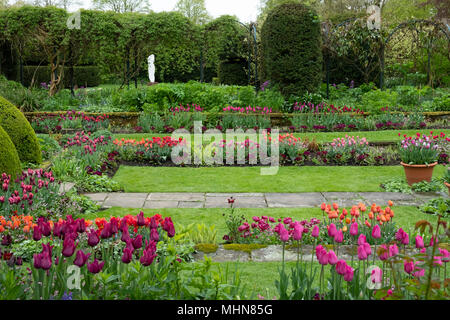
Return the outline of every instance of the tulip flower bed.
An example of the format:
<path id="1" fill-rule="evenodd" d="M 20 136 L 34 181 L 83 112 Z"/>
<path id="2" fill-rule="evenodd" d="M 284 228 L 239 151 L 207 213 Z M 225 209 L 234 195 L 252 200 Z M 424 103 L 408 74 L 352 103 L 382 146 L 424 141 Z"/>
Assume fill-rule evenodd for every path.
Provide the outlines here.
<path id="1" fill-rule="evenodd" d="M 55 179 L 52 172 L 41 169 L 35 170 L 29 169 L 23 172 L 15 181 L 12 181 L 10 176 L 3 173 L 0 178 L 0 183 L 1 187 L 0 194 L 0 211 L 4 216 L 29 214 L 34 215 L 44 212 L 48 209 L 54 208 L 61 199 L 58 193 L 60 185 Z"/>
<path id="2" fill-rule="evenodd" d="M 449 150 L 448 143 L 450 140 L 442 131 L 439 135 L 433 135 L 432 130 L 429 135 L 420 135 L 418 132 L 415 137 L 408 137 L 405 134 L 400 146 L 399 151 L 402 162 L 409 164 L 430 164 L 436 162 L 442 162 L 447 163 Z"/>
<path id="3" fill-rule="evenodd" d="M 319 144 L 313 140 L 297 138 L 292 134 L 279 135 L 280 165 L 394 165 L 400 163 L 400 157 L 393 147 L 370 147 L 367 139 L 363 137 L 345 136 L 345 138 L 336 138 L 331 143 Z M 182 138 L 176 139 L 167 136 L 148 138 L 139 140 L 122 138 L 113 141 L 120 158 L 128 163 L 144 163 L 150 165 L 175 165 L 170 162 L 171 158 L 172 148 L 177 145 L 186 143 Z M 246 138 L 244 141 L 224 140 L 213 142 L 207 146 L 195 147 L 191 156 L 191 164 L 195 158 L 205 154 L 210 155 L 211 159 L 216 159 L 218 155 L 222 162 L 203 161 L 203 165 L 258 165 L 261 161 L 259 153 L 260 143 Z M 448 163 L 448 140 L 444 139 L 439 154 L 439 163 Z M 245 163 L 236 161 L 242 149 L 244 153 Z M 270 135 L 264 137 L 266 145 L 270 146 L 271 139 Z M 271 156 L 269 147 L 267 157 Z"/>
<path id="4" fill-rule="evenodd" d="M 233 215 L 234 198 L 228 200 L 231 206 L 231 213 L 227 218 L 227 226 L 231 228 L 230 233 L 224 236 L 224 240 L 242 243 L 281 243 L 283 247 L 282 265 L 276 285 L 280 299 L 312 299 L 316 300 L 371 299 L 449 299 L 446 274 L 446 265 L 450 260 L 450 254 L 446 249 L 438 247 L 437 243 L 448 241 L 447 223 L 439 218 L 435 229 L 428 221 L 422 220 L 416 223 L 416 229 L 421 230 L 415 237 L 415 246 L 417 253 L 406 253 L 410 243 L 409 235 L 401 228 L 397 229 L 393 223 L 394 213 L 391 200 L 385 210 L 373 203 L 366 219 L 362 216 L 367 210 L 363 203 L 352 207 L 349 218 L 347 210 L 343 209 L 340 214 L 338 204 L 328 205 L 322 203 L 321 210 L 329 217 L 327 222 L 324 216 L 322 221 L 313 218 L 309 221 L 294 221 L 290 218 L 278 219 L 266 216 L 254 217 L 251 225 L 246 221 L 236 229 L 241 221 Z M 297 265 L 292 269 L 290 278 L 286 273 L 284 257 L 287 246 L 297 248 Z M 313 250 L 310 254 L 310 265 L 303 261 L 304 252 L 301 246 L 305 244 L 313 244 Z M 312 287 L 317 275 L 313 270 L 314 256 L 320 265 L 319 287 Z M 350 250 L 351 262 L 345 252 L 345 244 L 357 250 Z M 326 281 L 324 277 L 324 270 L 330 266 L 330 278 Z M 352 267 L 357 256 L 358 268 Z M 443 280 L 440 274 L 443 268 Z M 341 220 L 335 224 L 334 219 Z M 428 228 L 429 234 L 424 236 Z M 328 250 L 330 243 L 333 248 Z"/>
<path id="5" fill-rule="evenodd" d="M 31 124 L 36 133 L 59 133 L 65 129 L 77 129 L 92 132 L 109 128 L 109 115 L 89 116 L 85 115 L 83 112 L 75 111 L 69 111 L 64 114 L 59 116 L 51 115 L 43 116 L 33 119 L 30 124 Z"/>
<path id="6" fill-rule="evenodd" d="M 223 278 L 214 283 L 211 278 L 215 275 L 210 272 L 210 261 L 206 260 L 204 264 L 187 264 L 186 260 L 190 257 L 179 254 L 175 241 L 175 227 L 170 217 L 163 218 L 159 215 L 145 218 L 142 212 L 136 216 L 126 216 L 122 218 L 96 219 L 95 223 L 82 219 L 73 219 L 70 215 L 56 222 L 41 217 L 37 219 L 36 223 L 32 223 L 32 218 L 23 218 L 33 227 L 32 236 L 33 240 L 42 242 L 42 250 L 34 254 L 28 268 L 27 262 L 9 250 L 15 236 L 10 234 L 4 235 L 1 245 L 3 259 L 0 263 L 2 274 L 0 281 L 1 297 L 8 299 L 193 299 L 233 299 L 239 292 L 234 285 L 226 282 Z M 184 277 L 183 272 L 191 273 L 189 277 Z M 15 280 L 6 282 L 7 278 Z"/>

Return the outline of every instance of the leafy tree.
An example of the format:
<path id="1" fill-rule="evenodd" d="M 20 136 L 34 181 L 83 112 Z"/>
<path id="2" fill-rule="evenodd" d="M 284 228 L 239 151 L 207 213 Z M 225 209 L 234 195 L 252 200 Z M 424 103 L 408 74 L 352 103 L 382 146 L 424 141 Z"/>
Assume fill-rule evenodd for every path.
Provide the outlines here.
<path id="1" fill-rule="evenodd" d="M 113 11 L 117 13 L 132 12 L 149 12 L 150 8 L 150 0 L 93 0 L 93 5 L 94 3 L 95 8 L 103 10 L 109 10 Z"/>
<path id="2" fill-rule="evenodd" d="M 178 1 L 174 9 L 175 10 L 181 13 L 195 24 L 200 25 L 204 24 L 210 21 L 212 17 L 208 13 L 205 7 L 205 0 L 178 0 Z"/>

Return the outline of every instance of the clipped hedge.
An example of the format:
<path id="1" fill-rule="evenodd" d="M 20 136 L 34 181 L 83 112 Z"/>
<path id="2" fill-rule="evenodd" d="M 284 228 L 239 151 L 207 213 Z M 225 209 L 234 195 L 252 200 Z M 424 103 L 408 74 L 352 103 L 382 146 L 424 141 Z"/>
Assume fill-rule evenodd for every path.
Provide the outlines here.
<path id="1" fill-rule="evenodd" d="M 0 124 L 11 139 L 15 146 L 18 153 L 19 157 L 22 162 L 29 162 L 38 164 L 42 162 L 42 156 L 39 144 L 35 133 L 30 124 L 22 113 L 12 104 L 7 100 L 0 96 Z"/>
<path id="2" fill-rule="evenodd" d="M 221 84 L 228 85 L 237 85 L 244 86 L 248 84 L 248 77 L 246 71 L 246 67 L 249 65 L 245 59 L 232 59 L 234 60 L 223 61 L 219 64 L 218 73 L 219 80 Z"/>
<path id="3" fill-rule="evenodd" d="M 316 92 L 321 84 L 322 78 L 322 62 L 321 37 L 320 22 L 317 13 L 311 9 L 299 3 L 288 3 L 277 6 L 270 11 L 262 27 L 261 36 L 262 55 L 265 80 L 270 80 L 272 83 L 280 85 L 285 96 L 293 95 L 300 96 L 307 92 Z"/>
<path id="4" fill-rule="evenodd" d="M 101 84 L 100 72 L 98 66 L 74 66 L 73 69 L 74 75 L 73 80 L 73 84 L 79 86 L 84 86 L 93 87 L 97 86 Z M 41 83 L 49 83 L 51 76 L 51 70 L 50 66 L 23 66 L 23 78 L 25 86 L 30 86 L 34 74 L 35 79 L 34 84 L 36 86 L 40 86 Z M 70 67 L 64 67 L 64 71 L 62 83 L 65 88 L 70 88 Z M 20 76 L 18 73 L 16 76 L 16 81 L 20 81 Z"/>
<path id="5" fill-rule="evenodd" d="M 8 135 L 0 125 L 0 174 L 5 173 L 11 175 L 13 179 L 21 172 L 21 167 L 19 157 L 16 149 L 13 143 Z"/>

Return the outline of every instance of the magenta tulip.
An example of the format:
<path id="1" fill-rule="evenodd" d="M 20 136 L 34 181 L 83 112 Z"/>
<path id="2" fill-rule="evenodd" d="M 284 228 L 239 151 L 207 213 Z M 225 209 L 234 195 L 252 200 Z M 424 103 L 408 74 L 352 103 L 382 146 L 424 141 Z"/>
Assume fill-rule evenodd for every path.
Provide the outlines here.
<path id="1" fill-rule="evenodd" d="M 344 280 L 348 282 L 351 282 L 353 280 L 354 274 L 354 269 L 352 267 L 348 266 L 346 268 L 346 273 L 344 275 Z"/>
<path id="2" fill-rule="evenodd" d="M 364 245 L 359 245 L 357 251 L 358 255 L 358 259 L 361 260 L 366 260 L 367 258 L 367 253 L 365 248 Z"/>
<path id="3" fill-rule="evenodd" d="M 378 224 L 376 224 L 373 228 L 372 232 L 372 236 L 374 239 L 378 239 L 381 238 L 381 230 Z"/>
<path id="4" fill-rule="evenodd" d="M 329 264 L 331 265 L 335 265 L 338 261 L 337 257 L 333 250 L 330 250 L 327 255 L 328 255 L 327 258 Z"/>
<path id="5" fill-rule="evenodd" d="M 337 228 L 336 228 L 335 224 L 331 223 L 328 228 L 328 235 L 333 238 L 334 238 L 337 232 Z"/>
<path id="6" fill-rule="evenodd" d="M 371 255 L 372 254 L 371 249 L 371 248 L 370 244 L 366 242 L 366 243 L 363 244 L 364 249 L 366 252 L 367 256 Z"/>
<path id="7" fill-rule="evenodd" d="M 279 236 L 280 234 L 280 240 L 284 242 L 290 241 L 289 240 L 289 233 L 284 226 L 285 225 L 280 225 Z"/>
<path id="8" fill-rule="evenodd" d="M 380 259 L 380 260 L 384 261 L 388 259 L 389 257 L 389 251 L 388 247 L 384 244 L 379 247 L 383 249 L 382 252 L 379 257 Z"/>
<path id="9" fill-rule="evenodd" d="M 143 226 L 145 225 L 144 212 L 142 211 L 138 214 L 137 219 L 137 225 L 139 226 Z"/>
<path id="10" fill-rule="evenodd" d="M 424 242 L 422 237 L 418 235 L 419 236 L 416 236 L 415 240 L 415 244 L 417 249 L 421 249 L 424 248 Z"/>
<path id="11" fill-rule="evenodd" d="M 354 236 L 358 235 L 358 223 L 356 222 L 352 224 L 351 223 L 350 230 L 350 235 Z"/>
<path id="12" fill-rule="evenodd" d="M 144 250 L 143 254 L 140 259 L 141 264 L 145 266 L 147 266 L 151 265 L 153 261 L 156 256 L 152 250 Z"/>
<path id="13" fill-rule="evenodd" d="M 410 274 L 414 271 L 415 267 L 415 266 L 414 262 L 410 261 L 406 262 L 404 262 L 404 271 L 409 274 Z"/>
<path id="14" fill-rule="evenodd" d="M 334 241 L 337 243 L 342 243 L 343 241 L 343 236 L 344 238 L 342 230 L 338 230 L 336 233 L 335 238 L 334 236 Z"/>
<path id="15" fill-rule="evenodd" d="M 345 260 L 342 259 L 338 261 L 336 265 L 336 272 L 340 275 L 345 275 L 346 271 L 346 269 L 347 265 Z"/>
<path id="16" fill-rule="evenodd" d="M 159 234 L 158 229 L 151 229 L 150 234 L 150 239 L 153 241 L 158 242 L 159 240 Z"/>
<path id="17" fill-rule="evenodd" d="M 359 238 L 358 239 L 358 244 L 359 246 L 363 245 L 366 241 L 366 236 L 364 234 L 360 234 Z"/>
<path id="18" fill-rule="evenodd" d="M 138 235 L 134 238 L 136 239 L 132 239 L 132 244 L 135 250 L 136 249 L 140 249 L 142 246 L 142 235 Z"/>
<path id="19" fill-rule="evenodd" d="M 396 244 L 392 244 L 394 245 L 389 246 L 389 256 L 392 257 L 398 254 L 399 252 L 399 250 Z"/>
<path id="20" fill-rule="evenodd" d="M 300 241 L 302 238 L 303 230 L 303 226 L 299 223 L 301 222 L 296 221 L 294 224 L 293 240 L 294 239 L 296 241 Z"/>
<path id="21" fill-rule="evenodd" d="M 311 236 L 317 238 L 319 235 L 319 230 L 320 232 L 318 225 L 315 225 L 313 228 Z"/>
<path id="22" fill-rule="evenodd" d="M 174 225 L 170 217 L 166 217 L 163 222 L 163 228 L 167 233 L 169 237 L 173 237 L 175 234 L 175 230 Z"/>

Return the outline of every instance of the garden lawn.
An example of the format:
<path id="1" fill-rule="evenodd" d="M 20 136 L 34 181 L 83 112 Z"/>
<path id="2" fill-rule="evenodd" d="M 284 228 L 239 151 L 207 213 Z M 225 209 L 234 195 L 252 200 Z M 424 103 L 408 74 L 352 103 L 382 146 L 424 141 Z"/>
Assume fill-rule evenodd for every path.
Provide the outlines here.
<path id="1" fill-rule="evenodd" d="M 330 142 L 334 139 L 340 137 L 345 137 L 346 135 L 353 136 L 366 137 L 369 142 L 396 142 L 402 140 L 404 133 L 408 136 L 414 136 L 416 133 L 427 134 L 431 133 L 429 129 L 423 129 L 419 130 L 386 130 L 374 131 L 352 132 L 323 132 L 313 133 L 309 132 L 305 133 L 294 133 L 293 136 L 303 138 L 308 137 L 311 141 L 314 137 L 317 142 Z M 143 138 L 162 137 L 171 135 L 167 133 L 160 133 L 156 134 L 148 133 L 131 133 L 129 134 L 114 134 L 113 138 L 122 139 L 120 138 L 140 140 Z M 450 135 L 450 129 L 434 129 L 433 132 L 436 133 L 444 132 L 447 136 Z M 399 131 L 401 134 L 400 138 L 398 135 Z M 190 141 L 193 141 L 192 136 Z"/>
<path id="2" fill-rule="evenodd" d="M 277 193 L 324 192 L 370 192 L 383 191 L 379 185 L 395 177 L 405 178 L 403 166 L 372 166 L 368 167 L 336 166 L 300 166 L 280 167 L 277 175 L 260 175 L 260 167 L 203 167 L 199 168 L 185 167 L 145 167 L 121 166 L 113 179 L 121 184 L 126 192 L 148 193 L 153 192 L 186 192 L 233 193 L 264 193 L 268 192 Z M 446 167 L 437 166 L 434 171 L 434 178 L 441 178 Z"/>
<path id="3" fill-rule="evenodd" d="M 217 231 L 217 243 L 223 242 L 222 237 L 228 232 L 223 213 L 229 213 L 231 209 L 223 208 L 203 208 L 199 209 L 187 208 L 175 208 L 173 209 L 146 209 L 142 210 L 147 218 L 157 213 L 165 217 L 171 216 L 176 228 L 178 226 L 186 226 L 190 224 L 200 224 L 204 223 L 207 226 L 215 226 Z M 270 216 L 277 218 L 291 217 L 295 220 L 309 220 L 312 218 L 317 218 L 322 219 L 322 211 L 318 208 L 235 208 L 235 215 L 243 215 L 249 222 L 253 216 Z M 409 233 L 413 231 L 416 222 L 420 220 L 428 220 L 434 225 L 437 221 L 437 217 L 429 214 L 425 214 L 415 207 L 407 206 L 400 206 L 396 207 L 394 202 L 393 209 L 395 213 L 394 221 L 398 227 L 402 227 L 405 231 Z M 132 215 L 136 216 L 141 210 L 128 208 L 116 208 L 101 211 L 96 214 L 82 215 L 83 218 L 92 220 L 98 217 L 103 217 L 108 218 L 113 216 L 120 217 L 127 215 Z M 387 206 L 387 203 L 376 203 L 383 208 Z"/>

